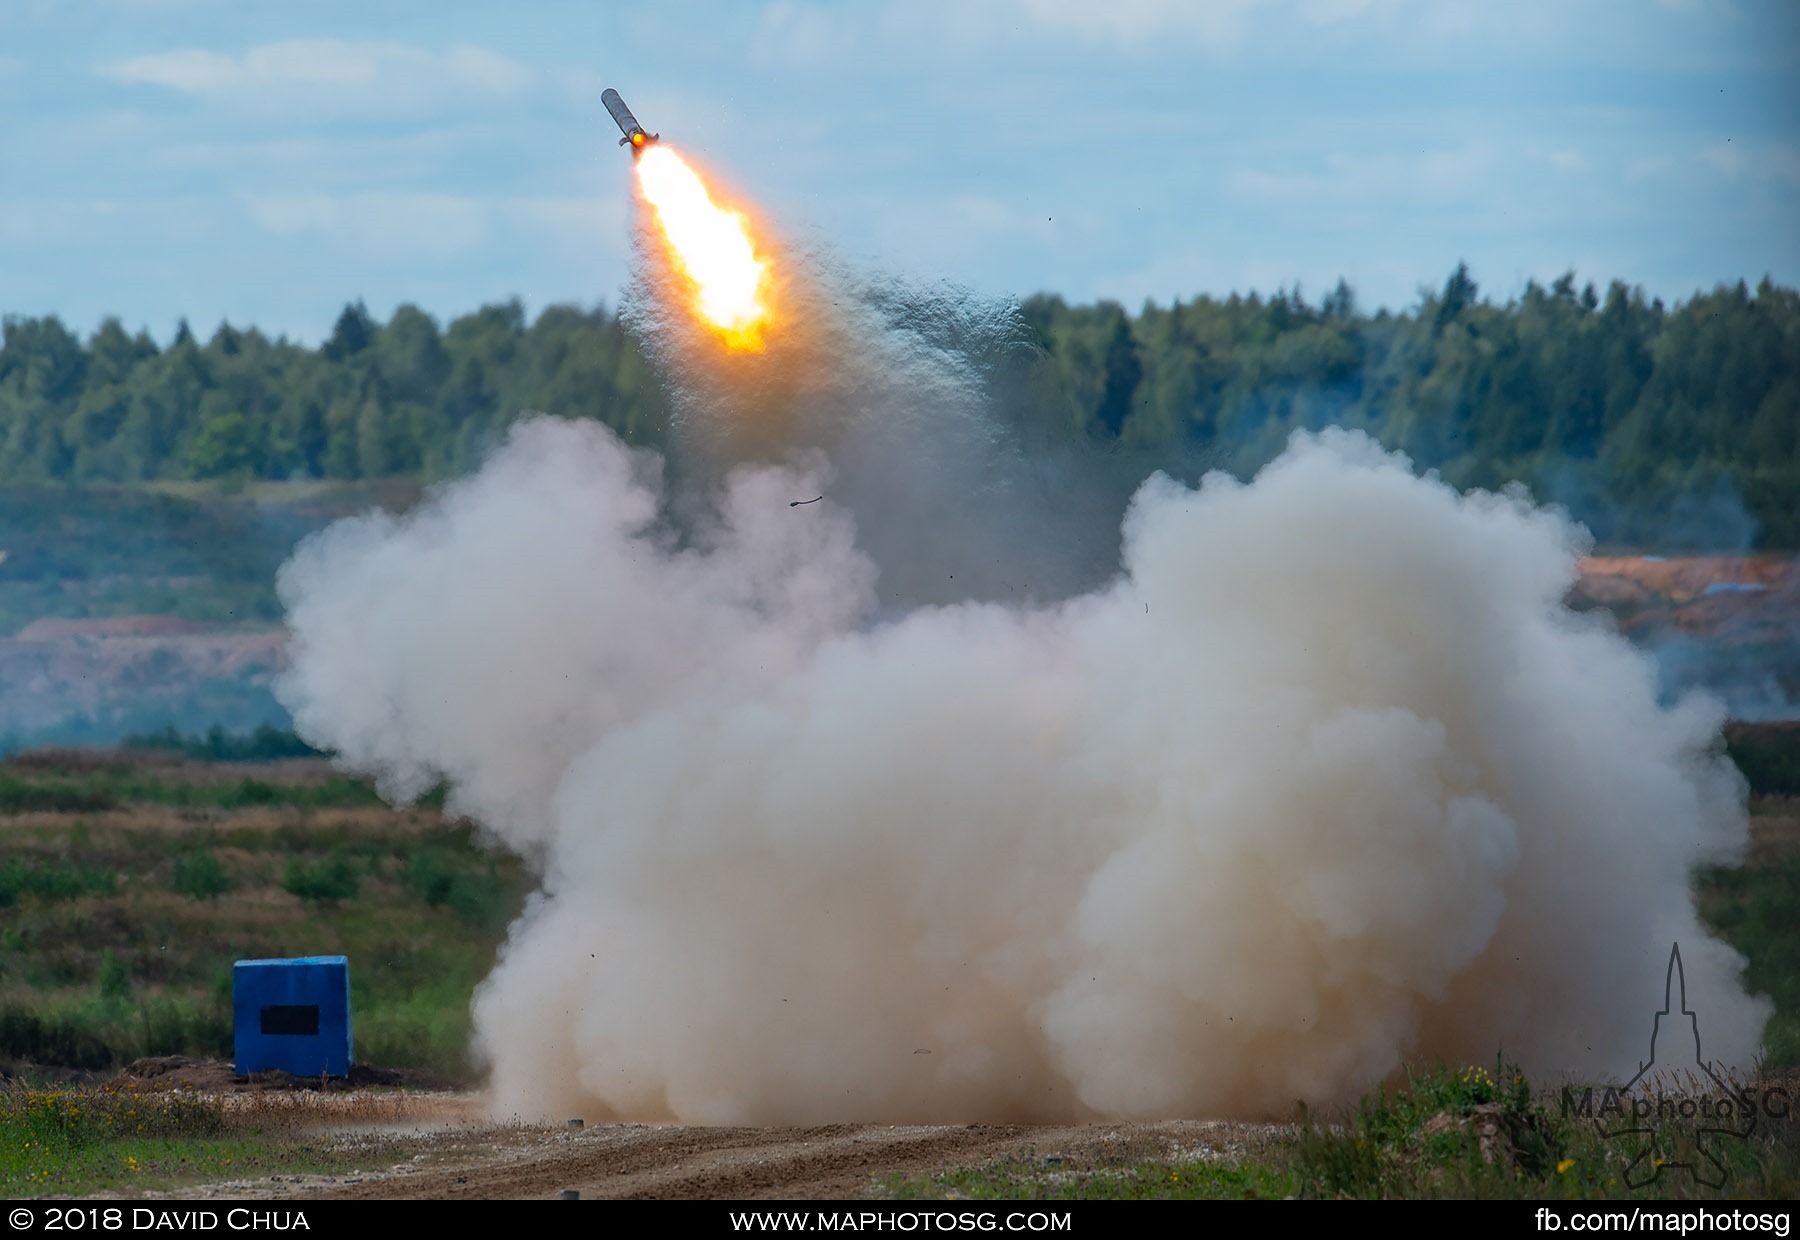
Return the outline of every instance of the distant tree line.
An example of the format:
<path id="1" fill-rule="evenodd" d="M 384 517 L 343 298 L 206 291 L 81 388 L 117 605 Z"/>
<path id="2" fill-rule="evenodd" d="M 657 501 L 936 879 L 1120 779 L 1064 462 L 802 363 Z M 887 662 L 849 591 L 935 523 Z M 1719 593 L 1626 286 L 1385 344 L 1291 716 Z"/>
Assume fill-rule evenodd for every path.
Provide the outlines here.
<path id="1" fill-rule="evenodd" d="M 460 317 L 445 330 L 416 306 L 403 306 L 383 325 L 358 302 L 343 310 L 329 339 L 317 350 L 224 323 L 203 345 L 183 323 L 166 349 L 110 318 L 84 343 L 56 318 L 7 318 L 0 353 L 0 481 L 123 482 L 159 479 L 447 477 L 470 469 L 503 427 L 527 409 L 602 419 L 634 443 L 652 441 L 665 418 L 661 390 L 614 314 L 553 306 L 529 324 L 517 300 Z"/>
<path id="2" fill-rule="evenodd" d="M 228 733 L 223 725 L 215 723 L 202 735 L 183 734 L 170 722 L 158 730 L 126 734 L 118 742 L 120 748 L 171 752 L 199 760 L 241 762 L 257 762 L 293 758 L 323 756 L 323 752 L 304 741 L 290 728 L 278 728 L 268 723 L 260 724 L 247 734 Z"/>
<path id="3" fill-rule="evenodd" d="M 1243 477 L 1273 457 L 1294 429 L 1339 424 L 1364 428 L 1462 488 L 1525 482 L 1539 498 L 1564 503 L 1604 540 L 1664 545 L 1714 545 L 1754 532 L 1762 546 L 1800 547 L 1800 294 L 1764 280 L 1753 292 L 1740 281 L 1670 307 L 1616 281 L 1603 294 L 1567 274 L 1547 287 L 1534 282 L 1505 306 L 1482 300 L 1466 266 L 1459 266 L 1442 288 L 1403 313 L 1361 313 L 1343 281 L 1314 305 L 1296 291 L 1148 306 L 1133 319 L 1116 303 L 1071 308 L 1056 296 L 1030 298 L 1023 310 L 1045 346 L 1071 424 L 1159 454 L 1183 449 Z"/>
<path id="4" fill-rule="evenodd" d="M 1078 307 L 1044 294 L 1023 302 L 1024 345 L 1003 375 L 1030 371 L 1025 415 L 1051 436 L 1116 445 L 1190 475 L 1196 465 L 1247 474 L 1275 455 L 1292 430 L 1335 424 L 1363 427 L 1462 488 L 1524 481 L 1540 497 L 1565 503 L 1605 540 L 1666 544 L 1729 541 L 1734 517 L 1765 546 L 1800 547 L 1800 294 L 1765 281 L 1753 290 L 1741 282 L 1668 306 L 1616 281 L 1603 294 L 1569 274 L 1503 305 L 1484 300 L 1465 265 L 1407 311 L 1364 313 L 1343 281 L 1315 304 L 1295 290 L 1147 306 L 1135 316 L 1114 302 Z M 471 469 L 501 429 L 526 410 L 602 420 L 634 444 L 662 443 L 669 409 L 663 388 L 616 313 L 558 305 L 528 321 L 517 300 L 439 324 L 417 307 L 402 306 L 386 324 L 351 304 L 317 350 L 224 324 L 203 344 L 183 325 L 167 348 L 108 319 L 85 342 L 54 317 L 6 319 L 0 352 L 0 481 L 125 482 L 159 479 L 446 477 Z"/>

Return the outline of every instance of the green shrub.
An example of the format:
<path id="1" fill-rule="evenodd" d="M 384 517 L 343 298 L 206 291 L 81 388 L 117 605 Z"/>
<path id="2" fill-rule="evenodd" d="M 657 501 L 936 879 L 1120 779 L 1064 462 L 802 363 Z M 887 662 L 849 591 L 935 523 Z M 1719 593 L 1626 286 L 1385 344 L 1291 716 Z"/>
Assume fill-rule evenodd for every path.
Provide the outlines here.
<path id="1" fill-rule="evenodd" d="M 1800 1066 L 1800 856 L 1789 856 L 1770 864 L 1736 869 L 1709 869 L 1698 875 L 1702 905 L 1712 926 L 1746 958 L 1745 984 L 1753 992 L 1770 995 L 1776 1007 L 1764 1035 L 1765 1067 L 1784 1069 Z"/>
<path id="2" fill-rule="evenodd" d="M 352 857 L 339 849 L 319 860 L 310 862 L 297 858 L 290 860 L 283 886 L 287 892 L 301 899 L 322 903 L 329 903 L 353 898 L 359 889 L 360 881 Z"/>
<path id="3" fill-rule="evenodd" d="M 1764 795 L 1800 796 L 1800 725 L 1785 723 L 1766 724 L 1734 723 L 1726 728 L 1726 751 L 1744 775 L 1753 793 Z"/>
<path id="4" fill-rule="evenodd" d="M 273 804 L 287 798 L 288 790 L 278 788 L 262 780 L 244 779 L 234 784 L 220 786 L 216 803 L 221 808 L 238 808 Z"/>
<path id="5" fill-rule="evenodd" d="M 100 981 L 100 996 L 55 998 L 36 994 L 16 994 L 0 1000 L 0 1060 L 90 1070 L 118 1067 L 147 1055 L 184 1054 L 199 1058 L 229 1058 L 232 1051 L 232 1015 L 229 995 L 139 994 L 133 1002 L 129 970 L 116 960 Z"/>
<path id="6" fill-rule="evenodd" d="M 233 1019 L 230 995 L 228 990 L 222 998 L 219 994 L 194 999 L 163 996 L 140 1003 L 134 1015 L 136 1020 L 134 1058 L 146 1055 L 186 1054 L 196 1057 L 230 1059 L 233 1053 Z"/>
<path id="7" fill-rule="evenodd" d="M 409 853 L 403 872 L 403 882 L 431 907 L 445 907 L 471 926 L 493 926 L 509 913 L 507 894 L 493 862 L 458 856 L 441 847 L 420 846 Z"/>
<path id="8" fill-rule="evenodd" d="M 113 1048 L 97 1025 L 75 1010 L 12 1001 L 0 1006 L 0 1057 L 19 1062 L 56 1065 L 76 1069 L 94 1070 L 108 1067 L 117 1062 Z"/>
<path id="9" fill-rule="evenodd" d="M 13 814 L 32 812 L 65 812 L 85 813 L 114 808 L 116 800 L 107 789 L 75 784 L 65 781 L 42 782 L 23 780 L 9 774 L 0 774 L 0 813 Z"/>
<path id="10" fill-rule="evenodd" d="M 1369 1197 L 1433 1195 L 1484 1185 L 1481 1196 L 1497 1191 L 1499 1185 L 1537 1181 L 1551 1175 L 1564 1154 L 1567 1138 L 1534 1096 L 1523 1074 L 1501 1060 L 1492 1071 L 1478 1066 L 1440 1067 L 1407 1072 L 1404 1087 L 1380 1086 L 1362 1098 L 1348 1122 L 1326 1128 L 1307 1121 L 1294 1147 L 1294 1165 L 1310 1195 Z M 1490 1166 L 1484 1158 L 1471 1119 L 1480 1111 L 1496 1126 L 1505 1156 Z"/>
<path id="11" fill-rule="evenodd" d="M 129 967 L 115 956 L 110 947 L 103 952 L 98 973 L 98 992 L 103 1001 L 118 1002 L 129 998 L 133 986 Z"/>
<path id="12" fill-rule="evenodd" d="M 231 884 L 216 856 L 209 849 L 185 854 L 176 858 L 171 866 L 170 887 L 175 893 L 199 900 L 214 898 L 228 891 Z"/>
<path id="13" fill-rule="evenodd" d="M 112 871 L 96 867 L 78 866 L 59 860 L 25 862 L 16 857 L 0 863 L 0 908 L 13 906 L 21 896 L 33 896 L 48 901 L 68 900 L 85 895 L 111 895 L 116 887 L 116 878 Z"/>
<path id="14" fill-rule="evenodd" d="M 355 1033 L 358 1058 L 365 1063 L 414 1067 L 454 1080 L 466 1080 L 472 1075 L 469 1056 L 472 1022 L 465 989 L 459 985 L 436 985 L 422 988 L 405 997 L 395 996 L 358 1012 Z"/>
<path id="15" fill-rule="evenodd" d="M 248 734 L 229 734 L 216 722 L 204 735 L 192 736 L 181 734 L 171 722 L 160 729 L 127 735 L 119 742 L 120 748 L 158 750 L 179 753 L 190 758 L 213 761 L 265 761 L 285 758 L 320 756 L 321 752 L 304 742 L 291 729 L 279 729 L 265 721 Z"/>

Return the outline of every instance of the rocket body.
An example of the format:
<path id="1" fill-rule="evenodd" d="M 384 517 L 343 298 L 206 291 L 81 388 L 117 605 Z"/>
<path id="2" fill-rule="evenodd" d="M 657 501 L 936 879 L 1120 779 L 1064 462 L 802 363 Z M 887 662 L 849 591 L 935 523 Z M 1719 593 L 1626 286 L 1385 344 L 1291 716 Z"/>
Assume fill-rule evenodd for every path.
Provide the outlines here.
<path id="1" fill-rule="evenodd" d="M 634 155 L 659 139 L 660 135 L 647 133 L 637 120 L 616 90 L 608 87 L 601 95 L 602 102 L 623 133 L 620 145 L 631 145 Z"/>

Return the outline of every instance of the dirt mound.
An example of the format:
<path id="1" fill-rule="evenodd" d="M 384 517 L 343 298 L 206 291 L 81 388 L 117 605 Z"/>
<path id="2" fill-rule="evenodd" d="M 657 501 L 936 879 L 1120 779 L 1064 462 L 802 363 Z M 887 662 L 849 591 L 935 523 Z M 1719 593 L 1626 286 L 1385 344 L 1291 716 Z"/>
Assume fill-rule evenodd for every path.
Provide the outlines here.
<path id="1" fill-rule="evenodd" d="M 153 1082 L 162 1089 L 190 1089 L 210 1093 L 233 1092 L 243 1088 L 231 1065 L 222 1061 L 197 1060 L 184 1056 L 173 1055 L 138 1059 L 127 1066 L 114 1084 L 129 1082 Z"/>

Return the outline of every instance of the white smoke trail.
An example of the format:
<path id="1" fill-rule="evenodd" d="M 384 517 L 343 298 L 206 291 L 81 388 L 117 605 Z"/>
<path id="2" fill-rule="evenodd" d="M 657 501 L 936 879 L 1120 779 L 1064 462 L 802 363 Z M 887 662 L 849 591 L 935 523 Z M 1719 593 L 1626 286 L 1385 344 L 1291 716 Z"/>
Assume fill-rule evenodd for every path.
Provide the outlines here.
<path id="1" fill-rule="evenodd" d="M 595 424 L 523 423 L 482 473 L 441 490 L 413 516 L 346 521 L 304 545 L 280 577 L 296 645 L 282 693 L 304 735 L 404 797 L 447 774 L 457 807 L 542 866 L 543 885 L 476 1001 L 477 1030 L 501 1110 L 715 1123 L 1262 1115 L 1349 1099 L 1412 1057 L 1488 1062 L 1502 1049 L 1534 1073 L 1631 1073 L 1644 1055 L 1670 941 L 1680 940 L 1708 1056 L 1743 1065 L 1755 1051 L 1767 1004 L 1742 994 L 1737 956 L 1703 931 L 1687 884 L 1694 866 L 1730 857 L 1745 839 L 1742 780 L 1711 750 L 1722 718 L 1708 700 L 1659 709 L 1653 665 L 1599 620 L 1564 609 L 1580 531 L 1517 496 L 1459 495 L 1356 434 L 1302 435 L 1250 484 L 1146 482 L 1125 521 L 1123 573 L 1109 587 L 1045 606 L 958 603 L 872 621 L 878 567 L 848 506 L 788 504 L 834 487 L 826 457 L 731 472 L 712 528 L 683 542 L 661 524 L 658 467 Z"/>

